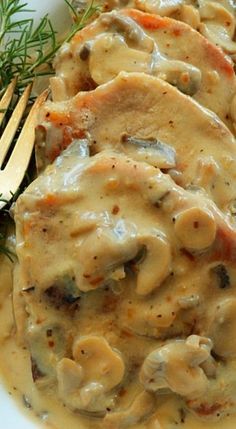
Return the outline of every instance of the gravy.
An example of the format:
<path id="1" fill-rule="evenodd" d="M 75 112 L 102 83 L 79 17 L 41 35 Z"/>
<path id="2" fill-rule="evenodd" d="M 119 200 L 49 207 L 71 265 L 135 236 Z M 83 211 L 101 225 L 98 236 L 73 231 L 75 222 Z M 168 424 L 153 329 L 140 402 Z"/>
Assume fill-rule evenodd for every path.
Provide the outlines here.
<path id="1" fill-rule="evenodd" d="M 12 308 L 12 264 L 5 258 L 1 258 L 0 265 L 0 282 L 1 286 L 0 293 L 2 305 L 0 311 L 0 322 L 1 326 L 0 335 L 0 371 L 1 377 L 8 391 L 16 400 L 17 404 L 24 413 L 43 429 L 63 429 L 67 428 L 74 429 L 96 429 L 96 420 L 90 420 L 82 417 L 78 414 L 74 414 L 69 411 L 58 402 L 53 395 L 40 395 L 32 380 L 29 354 L 25 347 L 18 346 L 14 328 L 14 320 Z M 229 416 L 220 421 L 216 422 L 205 421 L 199 420 L 190 414 L 185 415 L 181 410 L 181 401 L 172 398 L 161 400 L 157 411 L 158 415 L 158 419 L 164 429 L 200 429 L 204 426 L 205 429 L 232 429 L 236 427 L 236 416 Z M 155 423 L 155 417 L 153 423 L 149 425 L 148 429 L 159 429 L 158 423 Z M 146 429 L 146 425 L 140 426 L 139 424 L 138 428 Z"/>

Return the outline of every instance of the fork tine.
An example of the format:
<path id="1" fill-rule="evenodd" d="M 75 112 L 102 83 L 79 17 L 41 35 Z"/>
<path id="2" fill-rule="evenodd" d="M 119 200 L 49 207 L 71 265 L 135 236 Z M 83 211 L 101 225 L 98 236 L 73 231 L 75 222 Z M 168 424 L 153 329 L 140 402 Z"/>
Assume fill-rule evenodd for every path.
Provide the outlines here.
<path id="1" fill-rule="evenodd" d="M 47 98 L 50 91 L 47 89 L 36 99 L 25 122 L 12 153 L 6 167 L 2 172 L 4 175 L 4 187 L 9 190 L 8 195 L 16 192 L 23 179 L 29 163 L 34 145 L 35 135 L 35 128 L 37 121 L 38 111 L 40 107 Z"/>
<path id="2" fill-rule="evenodd" d="M 27 105 L 31 90 L 32 86 L 31 82 L 26 88 L 17 104 L 7 125 L 4 131 L 0 140 L 0 168 L 1 168 L 6 155 L 9 148 L 11 144 L 15 134 L 17 130 L 24 112 Z"/>
<path id="3" fill-rule="evenodd" d="M 6 112 L 10 104 L 15 88 L 17 82 L 17 78 L 16 76 L 8 86 L 4 94 L 1 99 L 0 104 L 0 127 L 1 125 L 3 120 Z"/>

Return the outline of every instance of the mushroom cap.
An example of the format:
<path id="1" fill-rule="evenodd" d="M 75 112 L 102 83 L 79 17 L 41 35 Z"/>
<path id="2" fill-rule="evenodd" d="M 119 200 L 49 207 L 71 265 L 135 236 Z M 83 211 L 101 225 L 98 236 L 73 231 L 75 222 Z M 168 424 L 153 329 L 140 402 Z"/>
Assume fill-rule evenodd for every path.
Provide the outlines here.
<path id="1" fill-rule="evenodd" d="M 168 241 L 157 232 L 159 231 L 153 231 L 153 233 L 149 235 L 140 237 L 140 241 L 146 248 L 147 254 L 145 259 L 140 266 L 140 269 L 137 276 L 137 285 L 136 290 L 139 295 L 145 295 L 150 293 L 161 284 L 170 272 L 171 264 L 171 247 Z"/>
<path id="2" fill-rule="evenodd" d="M 198 250 L 202 250 L 212 245 L 215 239 L 216 235 L 216 222 L 213 215 L 209 210 L 203 209 L 199 207 L 192 207 L 188 209 L 181 212 L 176 216 L 175 225 L 175 232 L 178 238 L 181 242 L 185 248 L 189 249 Z"/>
<path id="3" fill-rule="evenodd" d="M 200 365 L 209 358 L 212 345 L 211 341 L 207 338 L 192 335 L 185 340 L 174 340 L 150 353 L 145 360 L 140 371 L 140 382 L 144 385 L 147 390 L 152 391 L 164 390 L 169 389 L 182 396 L 189 398 L 199 397 L 206 391 L 208 384 L 208 379 Z"/>
<path id="4" fill-rule="evenodd" d="M 58 362 L 57 367 L 57 375 L 59 396 L 66 404 L 71 409 L 85 410 L 90 413 L 94 413 L 98 412 L 104 413 L 107 407 L 113 405 L 113 399 L 114 393 L 109 392 L 122 381 L 125 371 L 125 366 L 122 358 L 119 352 L 112 349 L 107 341 L 103 337 L 92 335 L 91 336 L 83 337 L 76 339 L 73 346 L 73 356 L 74 360 L 65 358 Z"/>
<path id="5" fill-rule="evenodd" d="M 99 382 L 103 387 L 105 392 L 118 385 L 122 380 L 124 376 L 125 370 L 124 362 L 119 352 L 113 350 L 105 339 L 98 336 L 93 335 L 85 337 L 79 338 L 74 342 L 73 349 L 73 354 L 75 361 L 83 368 L 83 384 L 87 384 L 93 382 Z"/>

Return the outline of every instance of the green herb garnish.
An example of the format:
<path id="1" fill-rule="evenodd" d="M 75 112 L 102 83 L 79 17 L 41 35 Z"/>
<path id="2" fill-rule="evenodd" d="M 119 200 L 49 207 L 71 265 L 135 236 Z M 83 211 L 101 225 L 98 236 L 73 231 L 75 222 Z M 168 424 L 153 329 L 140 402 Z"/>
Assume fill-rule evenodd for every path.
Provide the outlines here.
<path id="1" fill-rule="evenodd" d="M 56 33 L 47 14 L 42 18 L 39 24 L 35 27 L 33 18 L 18 19 L 21 13 L 30 12 L 27 3 L 22 3 L 21 0 L 0 0 L 0 97 L 12 79 L 16 74 L 18 77 L 18 89 L 24 88 L 33 78 L 53 74 L 52 61 L 56 53 L 64 40 L 69 41 L 77 31 L 83 28 L 91 17 L 97 12 L 98 8 L 92 1 L 81 17 L 79 16 L 71 4 L 66 0 L 65 1 L 72 11 L 75 18 L 70 30 L 63 41 L 62 40 L 58 41 L 56 37 Z"/>

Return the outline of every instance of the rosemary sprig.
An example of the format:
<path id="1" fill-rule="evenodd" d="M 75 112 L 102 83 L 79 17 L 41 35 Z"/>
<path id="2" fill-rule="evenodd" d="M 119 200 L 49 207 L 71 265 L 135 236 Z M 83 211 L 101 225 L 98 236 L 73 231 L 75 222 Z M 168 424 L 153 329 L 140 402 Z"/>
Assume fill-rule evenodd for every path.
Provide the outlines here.
<path id="1" fill-rule="evenodd" d="M 19 18 L 20 13 L 30 12 L 34 12 L 29 10 L 26 3 L 22 3 L 21 0 L 0 0 L 0 96 L 3 94 L 7 86 L 15 75 L 18 75 L 18 90 L 24 88 L 30 80 L 36 77 L 53 74 L 52 61 L 62 42 L 57 40 L 56 33 L 47 14 L 42 18 L 39 24 L 35 28 L 33 18 L 21 19 L 16 19 L 16 14 Z M 76 12 L 69 2 L 65 1 L 72 11 L 75 18 L 72 26 L 64 41 L 69 41 L 77 31 L 83 28 L 91 17 L 97 12 L 98 8 L 92 1 L 81 17 Z"/>
<path id="2" fill-rule="evenodd" d="M 28 12 L 27 3 L 23 3 L 19 0 L 1 0 L 0 5 L 0 95 L 4 92 L 6 87 L 15 75 L 18 75 L 18 87 L 23 86 L 29 78 L 33 79 L 37 66 L 43 62 L 44 50 L 48 45 L 51 52 L 55 46 L 55 33 L 47 16 L 43 17 L 38 26 L 34 28 L 34 22 L 32 18 L 26 19 L 16 19 L 16 14 L 20 14 L 24 12 Z M 36 67 L 33 66 L 37 63 Z"/>
<path id="3" fill-rule="evenodd" d="M 76 32 L 84 28 L 89 21 L 91 17 L 92 17 L 97 14 L 96 13 L 100 11 L 100 6 L 95 4 L 94 0 L 91 0 L 91 1 L 89 5 L 84 11 L 81 16 L 77 11 L 69 1 L 70 0 L 64 0 L 67 4 L 70 9 L 72 13 L 74 24 L 73 24 L 70 32 L 67 36 L 65 40 L 65 42 L 67 42 L 74 36 Z"/>
<path id="4" fill-rule="evenodd" d="M 73 23 L 69 31 L 64 40 L 57 40 L 56 33 L 48 16 L 44 16 L 36 27 L 33 18 L 24 18 L 20 19 L 21 14 L 27 12 L 34 12 L 28 9 L 28 5 L 20 0 L 0 0 L 0 99 L 3 94 L 7 86 L 16 75 L 18 76 L 16 91 L 16 102 L 19 95 L 27 84 L 35 78 L 42 76 L 53 74 L 52 62 L 56 53 L 64 41 L 68 42 L 73 37 L 75 33 L 83 28 L 89 20 L 98 10 L 93 0 L 81 16 L 75 10 L 68 0 L 64 0 L 72 11 L 73 17 Z M 9 203 L 6 208 L 0 209 L 0 253 L 13 260 L 14 253 L 6 246 L 7 229 L 11 219 L 9 213 Z M 17 195 L 25 188 L 23 184 Z M 13 195 L 13 202 L 17 198 Z"/>

